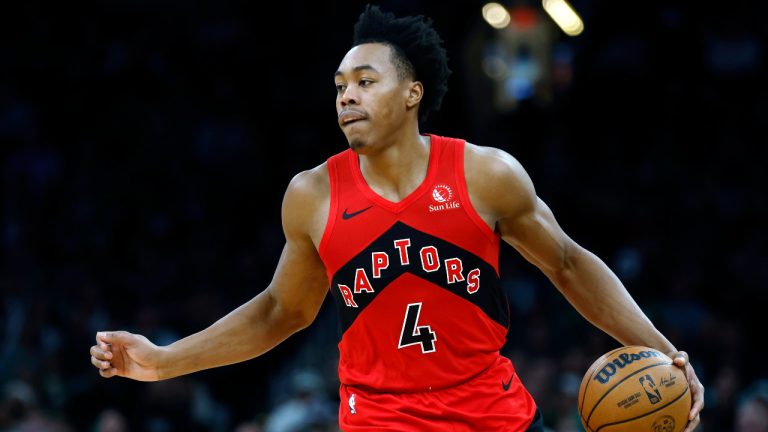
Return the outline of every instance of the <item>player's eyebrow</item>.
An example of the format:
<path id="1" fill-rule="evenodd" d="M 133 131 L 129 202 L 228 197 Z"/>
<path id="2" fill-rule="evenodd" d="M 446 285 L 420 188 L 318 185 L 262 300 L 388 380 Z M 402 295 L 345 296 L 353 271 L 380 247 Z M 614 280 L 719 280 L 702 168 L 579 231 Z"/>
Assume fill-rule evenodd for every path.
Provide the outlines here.
<path id="1" fill-rule="evenodd" d="M 365 64 L 354 67 L 351 72 L 358 72 L 364 70 L 369 70 L 378 73 L 379 71 L 375 68 L 372 66 L 368 64 Z M 341 70 L 337 70 L 334 75 L 335 77 L 338 76 L 343 75 L 343 73 Z"/>

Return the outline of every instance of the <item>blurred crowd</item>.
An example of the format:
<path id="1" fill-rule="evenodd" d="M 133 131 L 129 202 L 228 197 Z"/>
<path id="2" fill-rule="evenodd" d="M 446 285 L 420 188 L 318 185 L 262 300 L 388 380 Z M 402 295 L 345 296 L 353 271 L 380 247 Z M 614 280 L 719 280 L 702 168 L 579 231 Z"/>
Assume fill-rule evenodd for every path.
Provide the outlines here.
<path id="1" fill-rule="evenodd" d="M 252 361 L 156 383 L 100 378 L 87 353 L 98 330 L 138 331 L 160 346 L 202 329 L 259 292 L 269 283 L 283 243 L 280 221 L 281 197 L 290 178 L 347 146 L 335 123 L 333 73 L 351 42 L 352 27 L 363 2 L 302 2 L 289 13 L 280 5 L 255 2 L 125 2 L 55 3 L 27 1 L 4 6 L 0 31 L 0 431 L 89 432 L 149 431 L 323 432 L 338 431 L 337 325 L 334 308 L 327 302 L 313 325 Z M 482 3 L 469 1 L 455 9 L 427 0 L 379 2 L 391 12 L 429 14 L 444 37 L 454 72 L 443 108 L 421 130 L 502 148 L 519 158 L 567 234 L 608 263 L 660 330 L 689 355 L 707 391 L 701 431 L 768 432 L 768 376 L 763 368 L 762 317 L 768 305 L 768 212 L 765 138 L 768 134 L 766 4 L 737 1 L 712 10 L 692 9 L 677 1 L 627 13 L 623 6 L 588 0 L 571 2 L 585 15 L 586 33 L 568 40 L 553 28 L 552 53 L 565 52 L 569 77 L 545 100 L 521 99 L 511 111 L 493 109 L 493 86 L 472 55 L 495 35 L 478 14 Z M 511 357 L 553 432 L 582 431 L 575 405 L 581 377 L 593 360 L 618 344 L 584 321 L 535 268 L 506 246 L 500 255 L 503 287 L 511 305 L 512 322 L 504 354 Z"/>

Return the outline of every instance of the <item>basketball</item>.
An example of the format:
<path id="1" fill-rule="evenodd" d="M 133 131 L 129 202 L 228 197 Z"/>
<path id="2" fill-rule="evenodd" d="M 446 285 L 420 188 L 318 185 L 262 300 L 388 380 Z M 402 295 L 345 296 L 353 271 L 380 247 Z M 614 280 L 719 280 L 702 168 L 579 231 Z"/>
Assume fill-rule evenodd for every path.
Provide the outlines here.
<path id="1" fill-rule="evenodd" d="M 672 363 L 672 359 L 665 354 L 652 348 L 641 346 L 626 346 L 611 351 L 598 358 L 589 368 L 582 379 L 578 397 L 578 409 L 584 429 L 588 432 L 681 432 L 686 427 L 691 406 L 691 394 L 684 371 Z"/>

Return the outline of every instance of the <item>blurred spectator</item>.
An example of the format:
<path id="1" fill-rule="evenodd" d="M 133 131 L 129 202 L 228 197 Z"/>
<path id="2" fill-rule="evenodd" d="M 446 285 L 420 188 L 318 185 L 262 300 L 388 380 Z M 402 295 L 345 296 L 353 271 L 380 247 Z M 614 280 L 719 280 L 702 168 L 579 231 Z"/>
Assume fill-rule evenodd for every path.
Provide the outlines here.
<path id="1" fill-rule="evenodd" d="M 738 402 L 734 427 L 734 432 L 768 432 L 768 380 L 761 380 L 754 383 L 741 394 Z"/>
<path id="2" fill-rule="evenodd" d="M 2 389 L 2 397 L 0 401 L 0 430 L 10 432 L 75 432 L 66 423 L 51 417 L 38 406 L 38 398 L 33 389 L 28 383 L 20 380 L 6 382 Z"/>
<path id="3" fill-rule="evenodd" d="M 125 417 L 119 410 L 113 409 L 107 409 L 101 412 L 94 427 L 94 432 L 127 432 L 129 431 Z"/>
<path id="4" fill-rule="evenodd" d="M 234 432 L 264 432 L 260 424 L 256 422 L 252 421 L 248 421 L 239 424 L 235 427 Z"/>
<path id="5" fill-rule="evenodd" d="M 297 370 L 291 380 L 294 394 L 287 400 L 278 405 L 267 417 L 264 428 L 264 432 L 297 432 L 326 431 L 337 422 L 338 410 L 338 403 L 327 398 L 322 377 L 315 370 Z"/>

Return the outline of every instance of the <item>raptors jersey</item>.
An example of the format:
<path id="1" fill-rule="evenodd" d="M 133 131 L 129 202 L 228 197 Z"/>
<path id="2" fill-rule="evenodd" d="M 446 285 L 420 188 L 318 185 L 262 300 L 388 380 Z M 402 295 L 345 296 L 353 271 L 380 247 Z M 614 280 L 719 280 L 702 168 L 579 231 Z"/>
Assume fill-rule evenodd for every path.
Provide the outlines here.
<path id="1" fill-rule="evenodd" d="M 464 176 L 464 141 L 431 135 L 428 169 L 422 184 L 400 202 L 389 201 L 372 190 L 363 178 L 356 153 L 348 149 L 328 159 L 330 182 L 330 214 L 318 251 L 326 267 L 334 302 L 338 309 L 341 330 L 339 376 L 343 385 L 374 392 L 407 393 L 435 391 L 463 384 L 494 365 L 505 342 L 509 320 L 507 301 L 500 289 L 498 268 L 499 238 L 477 214 L 470 203 Z"/>

